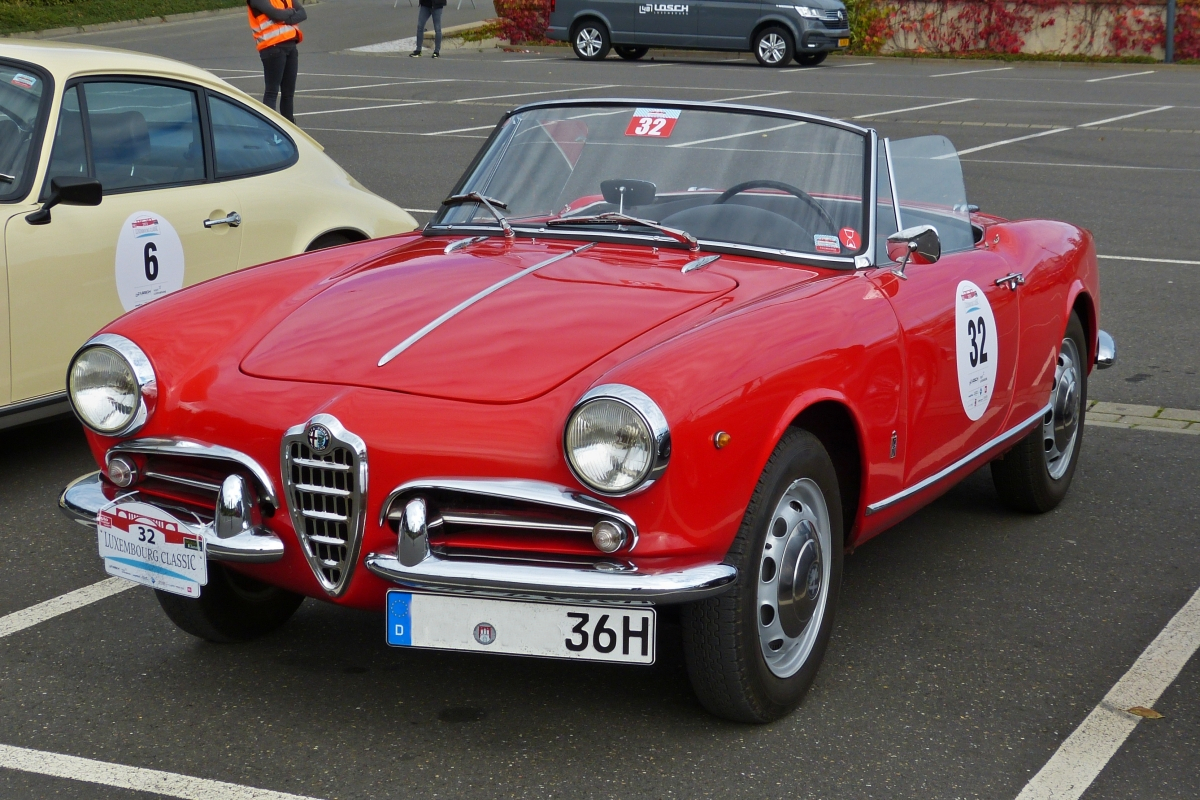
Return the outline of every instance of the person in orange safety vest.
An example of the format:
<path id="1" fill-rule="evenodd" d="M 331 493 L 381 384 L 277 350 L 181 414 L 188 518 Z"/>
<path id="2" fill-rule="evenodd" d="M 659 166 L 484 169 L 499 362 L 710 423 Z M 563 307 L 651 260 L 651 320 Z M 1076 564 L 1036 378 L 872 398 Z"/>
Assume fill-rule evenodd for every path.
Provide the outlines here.
<path id="1" fill-rule="evenodd" d="M 289 120 L 294 121 L 294 97 L 298 68 L 298 44 L 303 41 L 303 35 L 297 25 L 307 19 L 307 13 L 298 0 L 247 0 L 247 12 L 249 24 L 264 68 L 265 89 L 263 99 L 264 104 L 274 109 L 279 98 L 279 112 Z"/>

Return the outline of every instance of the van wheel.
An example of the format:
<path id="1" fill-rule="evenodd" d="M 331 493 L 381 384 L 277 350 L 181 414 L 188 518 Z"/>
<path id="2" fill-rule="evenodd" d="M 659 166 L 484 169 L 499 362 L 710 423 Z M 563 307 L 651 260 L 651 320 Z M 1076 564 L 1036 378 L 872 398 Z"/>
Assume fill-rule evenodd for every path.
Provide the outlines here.
<path id="1" fill-rule="evenodd" d="M 608 54 L 611 46 L 610 37 L 604 25 L 595 20 L 586 20 L 577 24 L 571 34 L 572 47 L 577 57 L 583 60 L 603 60 Z"/>
<path id="2" fill-rule="evenodd" d="M 614 45 L 613 49 L 619 57 L 625 60 L 637 60 L 645 56 L 649 48 L 642 46 L 638 47 L 622 45 Z"/>
<path id="3" fill-rule="evenodd" d="M 771 67 L 783 67 L 791 62 L 794 54 L 794 45 L 790 33 L 780 26 L 768 26 L 760 31 L 755 37 L 753 43 L 753 52 L 760 65 Z"/>
<path id="4" fill-rule="evenodd" d="M 824 62 L 828 56 L 828 52 L 803 53 L 799 52 L 795 54 L 795 61 L 802 66 L 816 66 Z"/>

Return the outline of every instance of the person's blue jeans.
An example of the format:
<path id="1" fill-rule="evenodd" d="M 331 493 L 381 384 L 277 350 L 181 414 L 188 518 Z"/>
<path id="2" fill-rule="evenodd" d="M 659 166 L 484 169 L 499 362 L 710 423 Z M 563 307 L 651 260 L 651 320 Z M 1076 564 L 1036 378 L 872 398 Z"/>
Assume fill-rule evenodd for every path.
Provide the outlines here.
<path id="1" fill-rule="evenodd" d="M 441 24 L 442 8 L 432 8 L 420 4 L 419 9 L 415 51 L 421 53 L 425 28 L 428 21 L 432 16 L 435 32 L 435 53 L 440 53 L 440 49 L 442 33 Z"/>

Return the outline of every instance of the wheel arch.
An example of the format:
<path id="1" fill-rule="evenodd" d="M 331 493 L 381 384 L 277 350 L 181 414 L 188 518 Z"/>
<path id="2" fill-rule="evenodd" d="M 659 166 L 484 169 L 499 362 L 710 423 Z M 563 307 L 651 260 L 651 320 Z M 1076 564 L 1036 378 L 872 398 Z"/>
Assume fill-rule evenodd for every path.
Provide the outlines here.
<path id="1" fill-rule="evenodd" d="M 613 26 L 603 13 L 591 8 L 579 12 L 573 19 L 568 26 L 568 44 L 570 44 L 578 27 L 584 22 L 591 20 L 595 20 L 604 26 L 612 43 Z"/>
<path id="2" fill-rule="evenodd" d="M 863 432 L 857 417 L 843 398 L 826 396 L 812 401 L 798 411 L 791 411 L 791 418 L 780 437 L 788 430 L 797 428 L 807 430 L 819 439 L 833 462 L 838 479 L 843 515 L 843 542 L 849 544 L 859 516 L 864 478 Z"/>
<path id="3" fill-rule="evenodd" d="M 1068 315 L 1073 312 L 1079 317 L 1088 341 L 1087 368 L 1089 375 L 1094 367 L 1098 335 L 1098 316 L 1094 300 L 1082 283 L 1077 281 L 1071 291 Z"/>
<path id="4" fill-rule="evenodd" d="M 325 230 L 309 238 L 307 244 L 305 244 L 303 252 L 311 252 L 319 241 L 326 237 L 336 235 L 344 236 L 349 240 L 347 243 L 366 241 L 372 237 L 362 230 L 346 226 L 341 226 Z"/>
<path id="5" fill-rule="evenodd" d="M 764 17 L 757 22 L 751 32 L 747 42 L 747 46 L 752 49 L 755 39 L 763 29 L 772 26 L 778 26 L 784 28 L 793 37 L 793 47 L 795 48 L 799 46 L 801 35 L 792 22 L 781 15 L 772 14 Z"/>

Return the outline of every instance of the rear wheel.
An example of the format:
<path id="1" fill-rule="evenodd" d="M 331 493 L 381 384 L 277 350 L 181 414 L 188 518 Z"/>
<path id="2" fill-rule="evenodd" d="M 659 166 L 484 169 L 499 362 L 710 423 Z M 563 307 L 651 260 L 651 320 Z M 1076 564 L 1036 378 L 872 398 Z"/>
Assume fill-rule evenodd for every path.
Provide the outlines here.
<path id="1" fill-rule="evenodd" d="M 583 60 L 602 60 L 608 55 L 611 45 L 608 32 L 603 24 L 595 20 L 584 20 L 576 25 L 571 34 L 572 47 L 577 57 Z"/>
<path id="2" fill-rule="evenodd" d="M 714 714 L 737 722 L 765 723 L 786 715 L 800 702 L 815 677 L 830 636 L 842 572 L 842 509 L 835 469 L 821 442 L 808 431 L 792 430 L 781 440 L 763 473 L 725 561 L 738 567 L 738 579 L 733 589 L 720 596 L 684 606 L 681 610 L 686 664 L 692 684 L 701 703 Z"/>
<path id="3" fill-rule="evenodd" d="M 246 641 L 260 637 L 280 627 L 292 616 L 303 600 L 303 596 L 261 582 L 213 562 L 208 563 L 208 583 L 202 589 L 200 597 L 191 598 L 156 590 L 158 602 L 172 622 L 189 634 L 212 642 L 223 643 Z"/>
<path id="4" fill-rule="evenodd" d="M 790 33 L 782 27 L 773 25 L 765 28 L 756 35 L 752 44 L 754 54 L 759 63 L 764 66 L 773 67 L 782 67 L 791 62 L 794 52 L 794 44 Z"/>
<path id="5" fill-rule="evenodd" d="M 636 60 L 644 57 L 650 48 L 643 46 L 614 45 L 613 49 L 620 58 L 627 60 Z"/>
<path id="6" fill-rule="evenodd" d="M 799 52 L 795 56 L 796 62 L 803 66 L 817 66 L 826 60 L 829 52 L 817 52 L 813 53 Z"/>
<path id="7" fill-rule="evenodd" d="M 1079 318 L 1072 312 L 1058 355 L 1050 398 L 1050 407 L 1039 426 L 1001 458 L 991 463 L 993 482 L 1002 501 L 1014 509 L 1035 513 L 1044 513 L 1056 507 L 1067 494 L 1079 458 L 1087 399 L 1087 339 Z"/>

